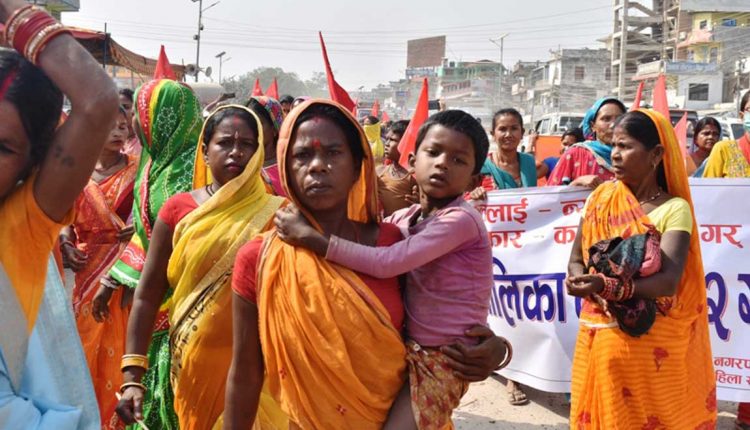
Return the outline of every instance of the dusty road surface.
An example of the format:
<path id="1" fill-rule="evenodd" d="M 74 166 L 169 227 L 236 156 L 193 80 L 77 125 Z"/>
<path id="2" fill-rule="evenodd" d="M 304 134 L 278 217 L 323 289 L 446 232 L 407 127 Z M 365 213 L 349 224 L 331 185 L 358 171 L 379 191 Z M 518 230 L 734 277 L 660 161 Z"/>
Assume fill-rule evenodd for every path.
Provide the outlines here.
<path id="1" fill-rule="evenodd" d="M 523 406 L 512 406 L 508 404 L 503 378 L 498 377 L 479 383 L 471 384 L 469 391 L 462 400 L 461 405 L 454 414 L 454 422 L 458 430 L 568 430 L 568 406 L 564 394 L 554 394 L 541 392 L 530 388 L 524 389 L 531 402 Z M 733 430 L 737 404 L 728 402 L 719 402 L 719 417 L 717 430 Z"/>

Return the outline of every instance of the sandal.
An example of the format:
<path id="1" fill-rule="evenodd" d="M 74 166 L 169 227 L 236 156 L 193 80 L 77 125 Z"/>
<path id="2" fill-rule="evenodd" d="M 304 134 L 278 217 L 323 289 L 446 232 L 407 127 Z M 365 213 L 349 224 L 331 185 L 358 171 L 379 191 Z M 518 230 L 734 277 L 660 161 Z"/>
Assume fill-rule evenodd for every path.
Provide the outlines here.
<path id="1" fill-rule="evenodd" d="M 519 384 L 514 383 L 512 390 L 507 391 L 508 396 L 508 400 L 511 405 L 518 406 L 528 404 L 529 400 L 526 395 L 521 389 Z"/>

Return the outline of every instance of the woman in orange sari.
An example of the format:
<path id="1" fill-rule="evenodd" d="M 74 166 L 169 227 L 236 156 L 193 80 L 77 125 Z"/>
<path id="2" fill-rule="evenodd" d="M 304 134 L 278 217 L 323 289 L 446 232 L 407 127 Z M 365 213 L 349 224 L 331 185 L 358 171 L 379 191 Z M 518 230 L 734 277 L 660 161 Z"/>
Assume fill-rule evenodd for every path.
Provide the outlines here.
<path id="1" fill-rule="evenodd" d="M 79 332 L 98 401 L 103 429 L 113 429 L 122 427 L 115 414 L 116 399 L 115 394 L 122 382 L 118 359 L 124 352 L 128 310 L 126 304 L 132 296 L 127 289 L 113 290 L 100 282 L 128 244 L 133 231 L 132 226 L 126 226 L 133 205 L 133 189 L 138 161 L 121 152 L 127 137 L 128 127 L 125 113 L 122 109 L 102 151 L 91 179 L 75 203 L 75 219 L 73 225 L 64 229 L 60 237 L 62 255 L 65 263 L 76 272 L 76 280 L 73 292 L 73 307 Z"/>
<path id="2" fill-rule="evenodd" d="M 570 294 L 584 299 L 573 365 L 571 429 L 714 429 L 716 424 L 717 405 L 708 329 L 704 276 L 698 237 L 684 163 L 673 128 L 661 114 L 648 110 L 639 110 L 622 116 L 615 127 L 612 166 L 617 180 L 600 185 L 588 199 L 570 259 L 567 287 Z M 605 245 L 614 246 L 619 238 L 634 244 L 639 237 L 650 237 L 644 246 L 632 248 L 613 275 L 596 262 L 612 266 L 618 247 L 607 249 L 607 259 L 598 260 Z M 641 263 L 629 264 L 639 252 L 644 255 Z"/>

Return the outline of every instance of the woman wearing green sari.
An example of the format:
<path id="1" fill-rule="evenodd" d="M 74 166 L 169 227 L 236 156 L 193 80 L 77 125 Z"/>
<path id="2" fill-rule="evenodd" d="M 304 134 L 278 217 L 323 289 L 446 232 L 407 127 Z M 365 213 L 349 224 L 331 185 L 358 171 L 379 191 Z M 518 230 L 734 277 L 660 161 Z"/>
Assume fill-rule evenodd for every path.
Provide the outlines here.
<path id="1" fill-rule="evenodd" d="M 116 288 L 123 286 L 133 289 L 138 285 L 157 214 L 166 200 L 173 195 L 192 190 L 193 175 L 197 145 L 202 124 L 200 104 L 191 89 L 174 81 L 164 79 L 150 81 L 139 88 L 136 94 L 136 120 L 137 132 L 144 149 L 142 153 L 135 185 L 133 219 L 135 234 L 127 248 L 103 281 L 107 285 Z M 151 366 L 142 381 L 148 388 L 144 403 L 144 415 L 149 429 L 178 429 L 177 421 L 173 408 L 172 390 L 169 386 L 169 327 L 167 311 L 164 307 L 157 317 L 148 356 Z M 112 357 L 117 361 L 121 357 Z"/>

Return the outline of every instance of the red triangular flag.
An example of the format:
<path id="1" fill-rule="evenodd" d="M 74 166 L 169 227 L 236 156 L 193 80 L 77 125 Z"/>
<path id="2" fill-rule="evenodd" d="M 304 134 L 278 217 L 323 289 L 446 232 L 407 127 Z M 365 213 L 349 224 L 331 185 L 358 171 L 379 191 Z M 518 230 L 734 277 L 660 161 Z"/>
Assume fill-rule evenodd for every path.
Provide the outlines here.
<path id="1" fill-rule="evenodd" d="M 417 134 L 419 129 L 428 118 L 429 105 L 428 104 L 428 83 L 427 78 L 424 78 L 422 88 L 415 110 L 414 114 L 400 142 L 398 147 L 400 154 L 399 164 L 405 168 L 408 168 L 408 163 L 409 155 L 415 151 Z"/>
<path id="2" fill-rule="evenodd" d="M 687 157 L 686 147 L 687 149 L 687 123 L 688 125 L 687 116 L 687 112 L 685 112 L 682 117 L 677 123 L 674 127 L 675 133 L 679 143 L 680 148 L 683 158 Z"/>
<path id="3" fill-rule="evenodd" d="M 379 117 L 380 111 L 380 107 L 379 100 L 376 99 L 372 107 L 371 114 L 372 116 Z"/>
<path id="4" fill-rule="evenodd" d="M 351 112 L 356 112 L 356 108 L 357 106 L 346 91 L 335 81 L 329 60 L 323 37 L 321 32 L 319 32 L 319 37 L 324 61 L 325 65 L 330 97 L 332 100 L 342 105 Z"/>
<path id="5" fill-rule="evenodd" d="M 630 109 L 632 111 L 640 108 L 641 101 L 642 99 L 642 95 L 644 88 L 644 81 L 641 81 L 638 86 L 634 101 Z"/>
<path id="6" fill-rule="evenodd" d="M 176 80 L 176 76 L 166 55 L 164 45 L 161 45 L 160 52 L 155 69 L 153 79 L 167 79 Z"/>
<path id="7" fill-rule="evenodd" d="M 381 117 L 381 122 L 385 123 L 390 121 L 390 117 L 388 115 L 386 111 L 383 111 L 382 118 Z"/>
<path id="8" fill-rule="evenodd" d="M 262 87 L 261 87 L 259 78 L 256 78 L 252 92 L 251 96 L 263 96 L 263 92 Z"/>
<path id="9" fill-rule="evenodd" d="M 664 115 L 667 120 L 670 120 L 669 105 L 668 105 L 666 89 L 666 78 L 664 74 L 660 74 L 656 82 L 653 90 L 652 101 L 652 105 L 654 110 L 659 112 Z"/>
<path id="10" fill-rule="evenodd" d="M 278 88 L 277 78 L 274 78 L 273 81 L 267 90 L 265 94 L 267 96 L 273 98 L 277 100 L 279 99 Z"/>

